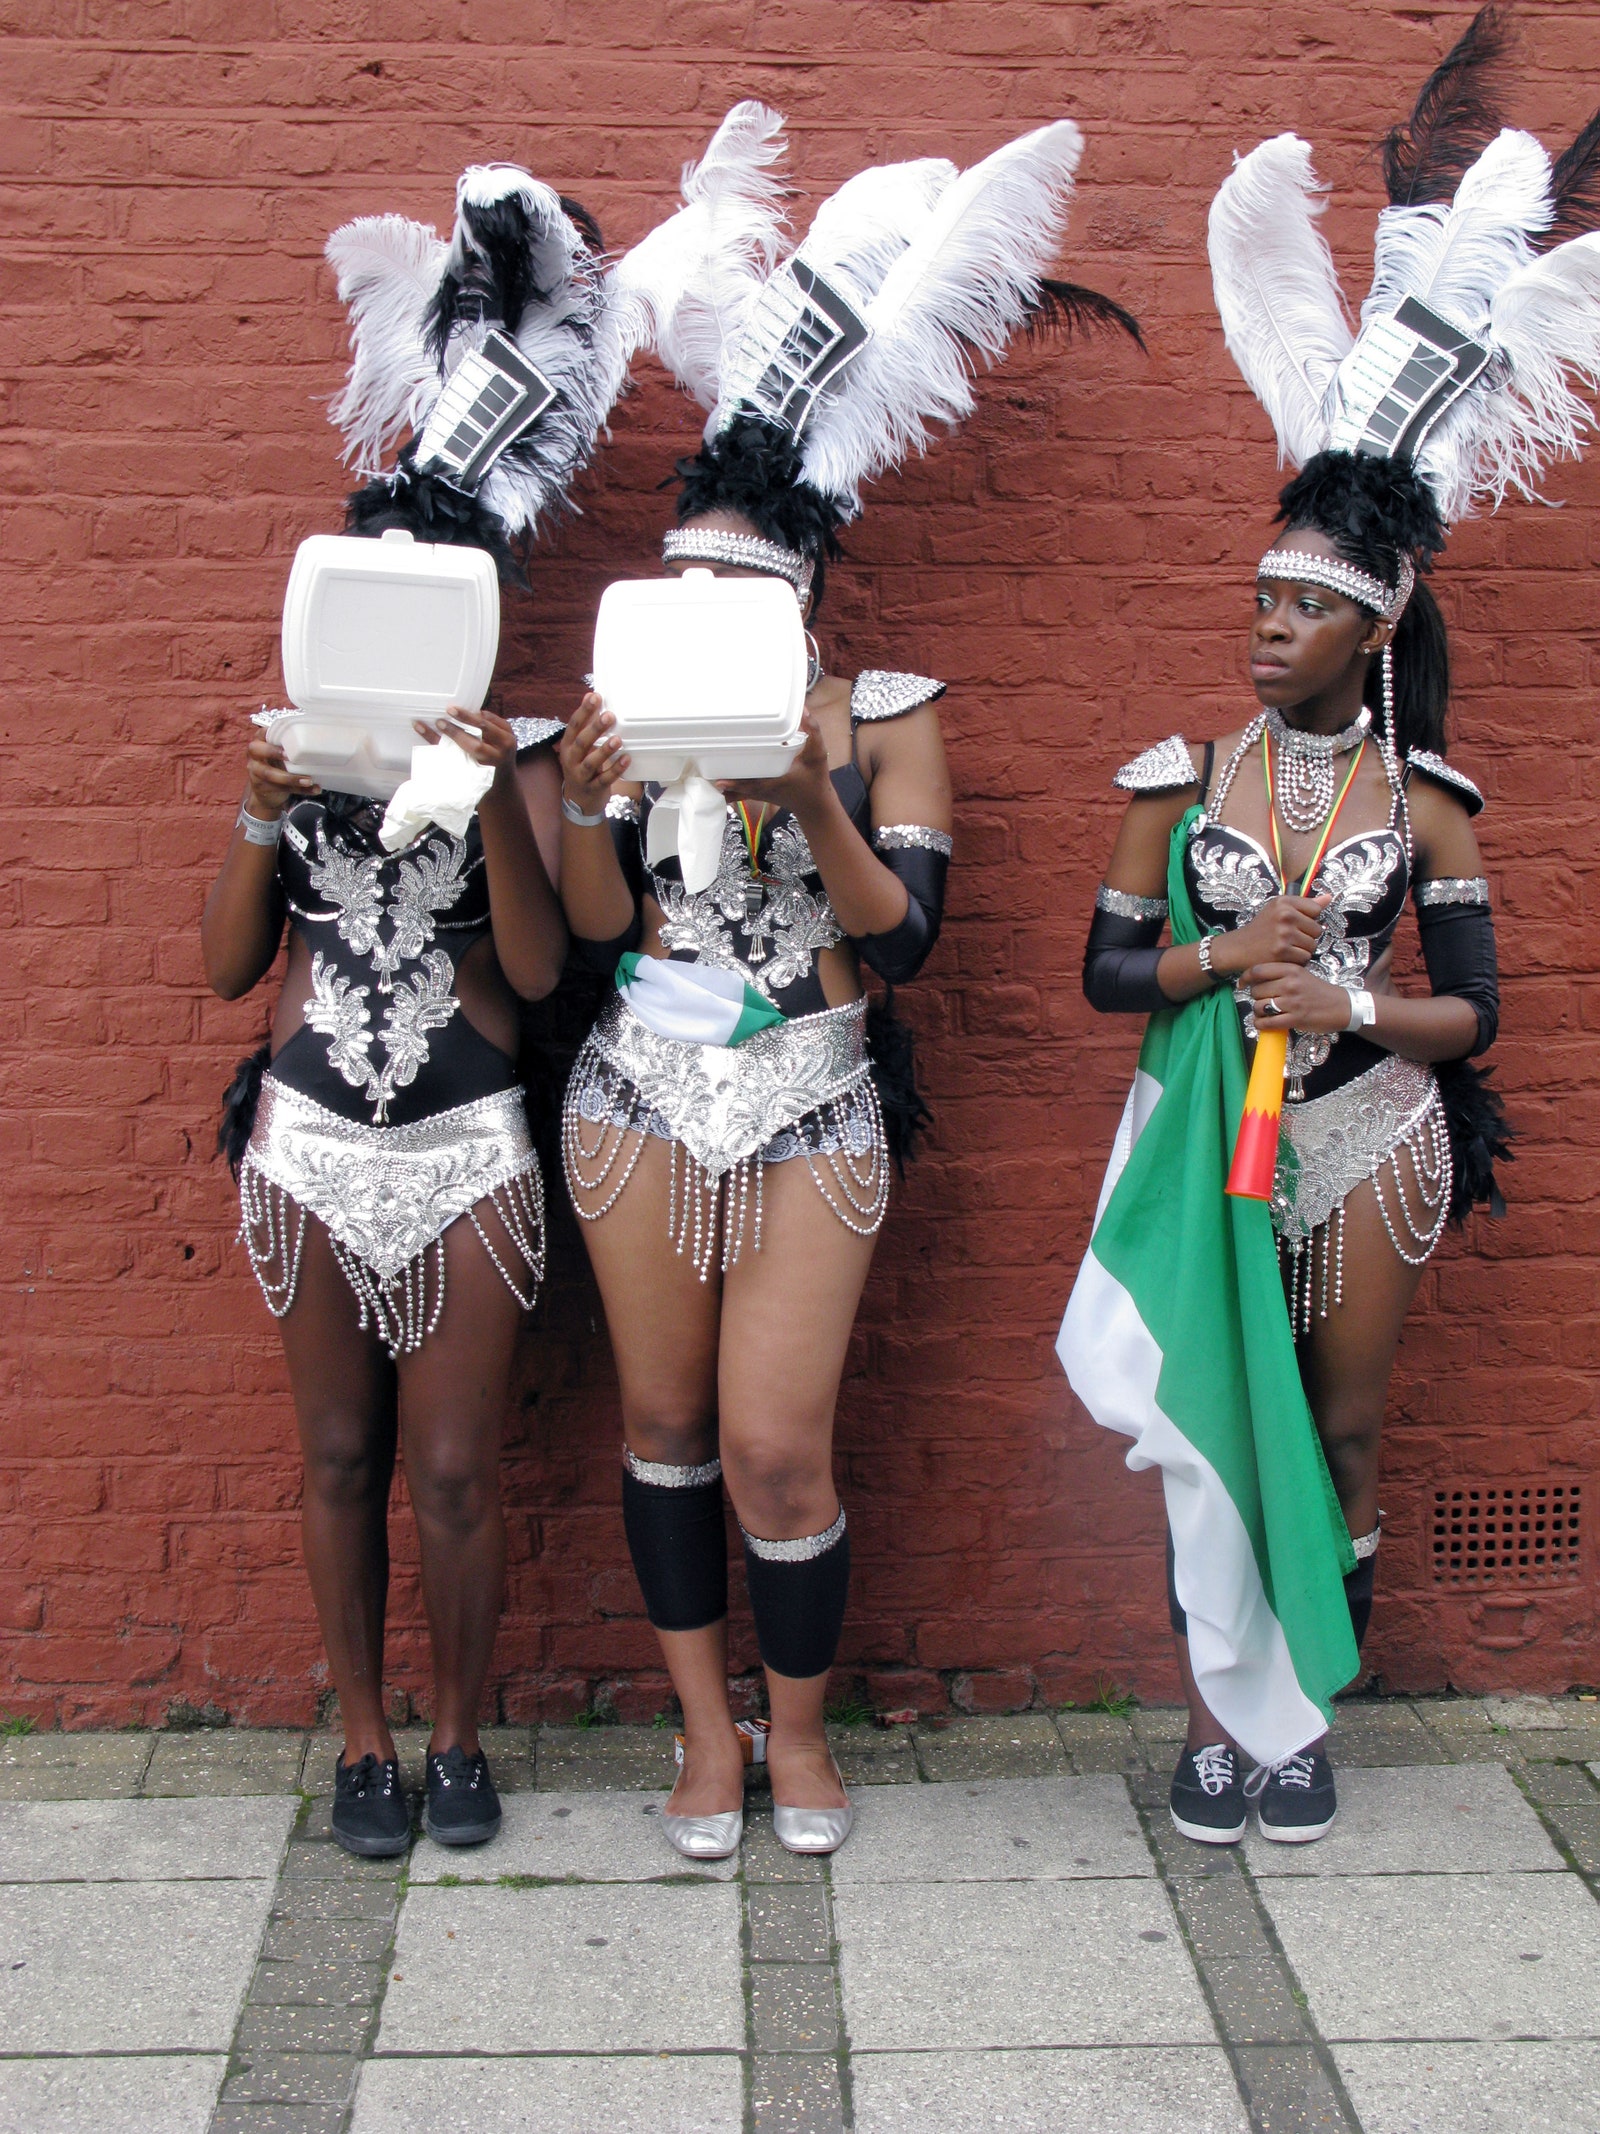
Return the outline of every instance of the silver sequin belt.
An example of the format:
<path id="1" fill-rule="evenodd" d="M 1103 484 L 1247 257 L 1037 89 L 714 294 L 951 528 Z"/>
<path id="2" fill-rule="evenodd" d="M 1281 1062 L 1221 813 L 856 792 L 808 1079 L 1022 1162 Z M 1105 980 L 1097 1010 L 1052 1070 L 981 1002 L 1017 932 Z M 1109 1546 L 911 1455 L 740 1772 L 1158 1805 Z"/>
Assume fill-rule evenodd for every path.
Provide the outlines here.
<path id="1" fill-rule="evenodd" d="M 1284 1106 L 1271 1212 L 1275 1231 L 1288 1241 L 1307 1239 L 1359 1184 L 1373 1178 L 1402 1145 L 1413 1143 L 1431 1114 L 1437 1114 L 1442 1134 L 1442 1101 L 1432 1069 L 1391 1054 L 1370 1069 L 1323 1096 Z"/>
<path id="2" fill-rule="evenodd" d="M 660 1036 L 645 1025 L 617 992 L 608 999 L 574 1066 L 574 1083 L 580 1083 L 597 1059 L 626 1079 L 639 1093 L 640 1109 L 659 1115 L 712 1181 L 758 1151 L 797 1120 L 866 1083 L 870 1072 L 865 1040 L 865 1000 L 793 1019 L 763 1030 L 736 1047 L 696 1044 Z"/>
<path id="3" fill-rule="evenodd" d="M 537 1168 L 520 1088 L 499 1092 L 409 1125 L 377 1127 L 346 1120 L 266 1073 L 262 1079 L 257 1114 L 242 1168 L 267 1180 L 320 1220 L 338 1243 L 383 1281 L 391 1281 L 477 1202 Z"/>

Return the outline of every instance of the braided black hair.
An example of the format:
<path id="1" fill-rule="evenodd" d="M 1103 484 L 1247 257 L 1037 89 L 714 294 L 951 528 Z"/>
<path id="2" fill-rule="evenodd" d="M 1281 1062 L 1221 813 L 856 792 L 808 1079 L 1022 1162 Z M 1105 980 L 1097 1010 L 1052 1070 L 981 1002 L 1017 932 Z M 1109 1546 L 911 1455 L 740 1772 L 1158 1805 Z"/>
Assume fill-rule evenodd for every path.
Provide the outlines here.
<path id="1" fill-rule="evenodd" d="M 1449 693 L 1448 643 L 1443 617 L 1423 576 L 1444 546 L 1447 532 L 1431 491 L 1409 461 L 1327 450 L 1312 457 L 1280 493 L 1277 519 L 1290 532 L 1307 528 L 1325 534 L 1343 558 L 1392 586 L 1399 581 L 1402 552 L 1411 559 L 1419 578 L 1392 640 L 1396 727 L 1391 739 L 1401 755 L 1416 747 L 1443 754 Z M 1370 709 L 1382 713 L 1381 661 L 1372 660 L 1364 693 Z"/>
<path id="2" fill-rule="evenodd" d="M 813 562 L 812 609 L 820 605 L 827 562 L 842 555 L 837 533 L 845 515 L 840 503 L 803 478 L 801 451 L 789 431 L 754 414 L 743 413 L 694 455 L 675 463 L 681 485 L 676 514 L 680 525 L 719 511 L 735 512 L 748 520 L 759 534 L 807 557 Z"/>

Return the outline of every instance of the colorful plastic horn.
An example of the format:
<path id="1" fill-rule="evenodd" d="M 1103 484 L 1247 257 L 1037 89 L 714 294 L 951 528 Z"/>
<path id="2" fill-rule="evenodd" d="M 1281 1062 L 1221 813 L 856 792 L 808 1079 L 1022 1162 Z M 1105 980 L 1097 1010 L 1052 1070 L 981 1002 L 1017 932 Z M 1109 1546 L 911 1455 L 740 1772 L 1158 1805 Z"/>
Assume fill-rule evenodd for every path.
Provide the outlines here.
<path id="1" fill-rule="evenodd" d="M 1276 1165 L 1289 1033 L 1279 1029 L 1259 1033 L 1226 1188 L 1228 1195 L 1265 1201 L 1271 1200 Z"/>

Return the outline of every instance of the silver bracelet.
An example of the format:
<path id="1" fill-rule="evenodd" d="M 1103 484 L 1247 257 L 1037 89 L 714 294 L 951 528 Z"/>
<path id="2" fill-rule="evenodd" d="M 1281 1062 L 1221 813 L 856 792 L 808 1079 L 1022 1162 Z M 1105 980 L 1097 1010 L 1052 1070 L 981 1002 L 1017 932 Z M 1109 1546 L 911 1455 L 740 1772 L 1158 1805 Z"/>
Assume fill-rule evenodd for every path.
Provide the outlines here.
<path id="1" fill-rule="evenodd" d="M 235 826 L 243 829 L 246 843 L 274 848 L 281 839 L 283 824 L 282 817 L 270 820 L 256 817 L 250 813 L 245 805 L 241 804 Z"/>
<path id="2" fill-rule="evenodd" d="M 560 802 L 562 814 L 567 821 L 579 827 L 589 828 L 601 826 L 606 820 L 606 813 L 604 808 L 596 814 L 586 814 L 568 797 L 563 789 Z"/>
<path id="3" fill-rule="evenodd" d="M 1371 990 L 1353 989 L 1350 996 L 1351 1002 L 1350 1013 L 1347 1029 L 1354 1031 L 1373 1027 L 1376 1019 L 1376 1004 Z"/>
<path id="4" fill-rule="evenodd" d="M 1211 959 L 1211 936 L 1202 934 L 1197 943 L 1197 954 L 1201 969 L 1209 981 L 1214 985 L 1219 982 L 1219 975 L 1214 971 Z"/>

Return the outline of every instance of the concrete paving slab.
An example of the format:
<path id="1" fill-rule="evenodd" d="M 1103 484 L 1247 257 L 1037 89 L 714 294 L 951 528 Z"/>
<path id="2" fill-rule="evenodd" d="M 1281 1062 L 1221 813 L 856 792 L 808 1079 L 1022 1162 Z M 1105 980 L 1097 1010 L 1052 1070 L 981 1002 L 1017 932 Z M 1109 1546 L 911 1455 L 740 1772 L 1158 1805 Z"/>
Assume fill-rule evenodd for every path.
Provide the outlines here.
<path id="1" fill-rule="evenodd" d="M 836 2061 L 821 2056 L 772 2054 L 759 2056 L 751 2063 L 751 2134 L 844 2134 L 843 2100 Z"/>
<path id="2" fill-rule="evenodd" d="M 1148 2043 L 1211 2043 L 1215 2033 L 1165 1892 L 1149 1881 L 863 1885 L 835 1889 L 833 1920 L 840 1945 L 845 2021 L 853 2052 Z"/>
<path id="3" fill-rule="evenodd" d="M 846 1787 L 891 1784 L 917 1784 L 920 1780 L 911 1728 L 905 1725 L 888 1728 L 873 1726 L 831 1726 L 826 1730 L 829 1743 Z"/>
<path id="4" fill-rule="evenodd" d="M 822 1857 L 791 1853 L 778 1843 L 773 1830 L 770 1804 L 757 1805 L 758 1796 L 747 1796 L 745 1828 L 739 1859 L 747 1884 L 817 1882 L 825 1878 Z"/>
<path id="5" fill-rule="evenodd" d="M 1324 2038 L 1356 2041 L 1436 2038 L 1593 2037 L 1600 2032 L 1600 1910 L 1583 1884 L 1571 1875 L 1482 1874 L 1417 1876 L 1265 1879 L 1258 1886 Z"/>
<path id="6" fill-rule="evenodd" d="M 827 1963 L 830 1957 L 830 1927 L 826 1893 L 821 1887 L 766 1885 L 747 1890 L 747 1908 L 751 1959 L 756 1962 Z"/>
<path id="7" fill-rule="evenodd" d="M 495 1882 L 511 1875 L 599 1882 L 641 1882 L 688 1873 L 714 1880 L 730 1880 L 738 1873 L 738 1860 L 696 1863 L 682 1858 L 668 1843 L 660 1823 L 662 1796 L 658 1793 L 538 1792 L 506 1797 L 501 1834 L 485 1847 L 471 1849 L 442 1847 L 423 1836 L 412 1850 L 410 1876 L 413 1885 L 438 1883 L 445 1875 L 463 1882 Z"/>
<path id="8" fill-rule="evenodd" d="M 1330 1740 L 1330 1753 L 1337 1770 L 1368 1765 L 1438 1764 L 1449 1760 L 1443 1744 L 1427 1729 L 1412 1706 L 1396 1701 L 1337 1704 Z"/>
<path id="9" fill-rule="evenodd" d="M 635 1727 L 560 1728 L 539 1728 L 536 1753 L 539 1788 L 561 1792 L 602 1790 L 670 1790 L 675 1780 L 672 1730 Z"/>
<path id="10" fill-rule="evenodd" d="M 380 2052 L 591 2052 L 738 2049 L 744 2045 L 737 1890 L 725 1884 L 554 1886 L 529 1889 L 425 1887 L 411 1891 L 402 1908 L 380 2031 Z"/>
<path id="11" fill-rule="evenodd" d="M 226 2052 L 252 1970 L 271 1899 L 270 1882 L 237 1881 L 182 1884 L 11 1884 L 0 1892 L 0 2037 L 13 2053 Z"/>
<path id="12" fill-rule="evenodd" d="M 418 2127 L 467 2128 L 481 2134 L 591 2134 L 597 2129 L 650 2129 L 652 2134 L 738 2134 L 742 2124 L 742 2074 L 737 2058 L 708 2054 L 650 2058 L 551 2058 L 480 2061 L 450 2058 L 371 2061 L 361 2074 L 351 2134 L 415 2134 Z"/>
<path id="13" fill-rule="evenodd" d="M 1334 2059 L 1368 2134 L 1516 2134 L 1600 2134 L 1600 2044 L 1520 2042 L 1492 2044 L 1390 2044 L 1342 2045 Z"/>
<path id="14" fill-rule="evenodd" d="M 352 2097 L 361 2065 L 353 2055 L 314 2052 L 261 2052 L 239 2057 L 223 2088 L 223 2101 L 233 2104 L 344 2104 Z"/>
<path id="15" fill-rule="evenodd" d="M 1329 2072 L 1311 2046 L 1243 2045 L 1233 2049 L 1234 2068 L 1254 2126 L 1264 2134 L 1360 2134 L 1354 2118 Z"/>
<path id="16" fill-rule="evenodd" d="M 1523 1757 L 1531 1761 L 1563 1760 L 1570 1762 L 1580 1762 L 1593 1758 L 1600 1749 L 1600 1725 L 1553 1730 L 1514 1730 L 1509 1739 Z"/>
<path id="17" fill-rule="evenodd" d="M 1154 1875 L 1156 1869 L 1120 1777 L 1097 1776 L 998 1780 L 868 1795 L 856 1802 L 856 1822 L 849 1843 L 833 1858 L 832 1877 L 835 1889 L 862 1883 L 1043 1880 Z"/>
<path id="18" fill-rule="evenodd" d="M 1187 1730 L 1187 1710 L 1183 1705 L 1134 1707 L 1127 1715 L 1127 1722 L 1135 1738 L 1143 1744 L 1177 1745 L 1184 1740 Z M 1058 1717 L 1072 1716 L 1064 1713 Z"/>
<path id="19" fill-rule="evenodd" d="M 131 1797 L 137 1793 L 151 1755 L 152 1737 L 149 1733 L 51 1733 L 0 1739 L 0 1800 Z"/>
<path id="20" fill-rule="evenodd" d="M 1066 1752 L 1050 1716 L 1042 1713 L 1025 1713 L 1009 1717 L 921 1723 L 914 1729 L 916 1752 L 926 1779 L 945 1781 L 999 1777 L 1019 1778 L 1067 1773 Z"/>
<path id="21" fill-rule="evenodd" d="M 1068 1709 L 1057 1713 L 1055 1722 L 1059 1734 L 1070 1755 L 1072 1768 L 1080 1774 L 1125 1772 L 1143 1768 L 1152 1755 L 1157 1765 L 1170 1761 L 1163 1746 L 1151 1745 L 1148 1753 L 1135 1736 L 1128 1718 L 1103 1712 L 1080 1712 Z"/>
<path id="22" fill-rule="evenodd" d="M 1492 1696 L 1484 1699 L 1486 1714 L 1492 1726 L 1520 1730 L 1562 1729 L 1570 1723 L 1574 1707 L 1569 1701 L 1535 1696 Z"/>
<path id="23" fill-rule="evenodd" d="M 174 1800 L 0 1802 L 0 1883 L 103 1882 L 275 1879 L 299 1804 L 296 1799 Z"/>
<path id="24" fill-rule="evenodd" d="M 227 2064 L 222 2056 L 151 2056 L 107 2057 L 46 2061 L 0 2061 L 0 2134 L 110 2134 L 110 2130 L 138 2130 L 138 2134 L 205 2134 Z"/>
<path id="25" fill-rule="evenodd" d="M 1117 2050 L 860 2053 L 852 2063 L 856 2134 L 990 2134 L 998 2126 L 1010 2134 L 1063 2134 L 1070 2129 L 1115 2129 L 1117 2134 L 1247 2134 L 1248 2124 L 1224 2053 L 1213 2044 L 1205 2047 Z"/>
<path id="26" fill-rule="evenodd" d="M 752 2037 L 757 2053 L 835 2052 L 839 2041 L 839 2007 L 833 1971 L 827 1963 L 754 1963 L 750 1972 Z"/>
<path id="27" fill-rule="evenodd" d="M 308 1736 L 301 1732 L 221 1729 L 157 1734 L 142 1789 L 146 1796 L 193 1796 L 222 1797 L 293 1793 L 298 1789 Z"/>
<path id="28" fill-rule="evenodd" d="M 345 2134 L 346 2108 L 341 2104 L 276 2104 L 264 2105 L 224 2102 L 217 2107 L 208 2134 Z"/>
<path id="29" fill-rule="evenodd" d="M 1245 1841 L 1245 1859 L 1257 1876 L 1331 1876 L 1560 1870 L 1564 1864 L 1509 1772 L 1499 1764 L 1445 1765 L 1397 1769 L 1359 1768 L 1338 1771 L 1339 1816 L 1328 1836 L 1312 1845 L 1282 1845 L 1263 1839 L 1253 1819 Z"/>

